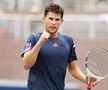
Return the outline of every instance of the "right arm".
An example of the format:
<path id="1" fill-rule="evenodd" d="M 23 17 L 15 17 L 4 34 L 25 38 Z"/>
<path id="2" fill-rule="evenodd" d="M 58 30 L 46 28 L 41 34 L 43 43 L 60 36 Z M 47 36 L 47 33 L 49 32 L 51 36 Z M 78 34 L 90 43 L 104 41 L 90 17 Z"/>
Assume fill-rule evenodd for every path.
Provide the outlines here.
<path id="1" fill-rule="evenodd" d="M 33 66 L 37 59 L 38 55 L 39 52 L 41 47 L 45 41 L 49 38 L 50 34 L 47 32 L 43 32 L 43 33 L 38 41 L 33 48 L 29 51 L 25 52 L 25 53 L 22 59 L 22 63 L 23 67 L 27 70 L 31 68 Z"/>

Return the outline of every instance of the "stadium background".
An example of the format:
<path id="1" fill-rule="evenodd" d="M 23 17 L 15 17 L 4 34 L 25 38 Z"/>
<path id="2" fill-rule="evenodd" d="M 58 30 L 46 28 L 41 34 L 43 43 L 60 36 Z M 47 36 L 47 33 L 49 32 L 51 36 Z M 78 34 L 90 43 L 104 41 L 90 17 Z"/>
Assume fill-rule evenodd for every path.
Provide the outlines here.
<path id="1" fill-rule="evenodd" d="M 21 65 L 21 55 L 20 57 L 22 47 L 25 39 L 31 33 L 42 31 L 44 28 L 41 19 L 42 14 L 43 16 L 43 12 L 42 12 L 44 8 L 47 4 L 48 3 L 52 1 L 59 3 L 65 8 L 65 11 L 64 22 L 60 29 L 60 32 L 68 35 L 74 38 L 75 43 L 76 47 L 76 51 L 78 56 L 78 64 L 84 73 L 86 73 L 85 71 L 84 62 L 86 54 L 89 49 L 93 47 L 102 47 L 108 49 L 108 0 L 0 0 L 0 90 L 13 90 L 12 88 L 10 89 L 7 87 L 19 87 L 19 89 L 21 90 L 20 88 L 23 87 L 25 88 L 26 86 L 27 75 L 28 71 L 25 71 Z M 66 88 L 71 88 L 71 90 L 85 90 L 86 86 L 82 83 L 70 76 L 70 75 L 67 71 L 66 82 Z M 107 90 L 108 86 L 107 84 L 108 82 L 108 78 L 99 83 L 93 90 Z M 17 90 L 18 88 L 14 88 L 14 90 Z M 5 87 L 5 89 L 2 88 Z"/>

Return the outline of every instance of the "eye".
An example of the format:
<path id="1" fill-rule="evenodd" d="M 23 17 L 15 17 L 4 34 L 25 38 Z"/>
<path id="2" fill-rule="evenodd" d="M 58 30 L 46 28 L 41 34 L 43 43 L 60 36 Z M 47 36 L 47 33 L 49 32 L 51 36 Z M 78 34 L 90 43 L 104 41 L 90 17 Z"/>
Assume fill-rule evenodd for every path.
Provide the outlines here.
<path id="1" fill-rule="evenodd" d="M 51 20 L 53 20 L 53 18 L 51 17 L 48 18 Z"/>
<path id="2" fill-rule="evenodd" d="M 56 19 L 56 21 L 60 21 L 60 19 Z"/>

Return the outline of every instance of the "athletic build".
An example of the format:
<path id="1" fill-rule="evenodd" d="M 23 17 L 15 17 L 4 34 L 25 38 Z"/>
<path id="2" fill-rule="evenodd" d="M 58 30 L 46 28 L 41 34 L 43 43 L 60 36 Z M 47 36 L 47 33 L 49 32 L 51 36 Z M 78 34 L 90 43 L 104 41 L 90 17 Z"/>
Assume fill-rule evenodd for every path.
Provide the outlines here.
<path id="1" fill-rule="evenodd" d="M 68 67 L 70 74 L 79 80 L 85 83 L 87 82 L 87 78 L 86 77 L 81 71 L 77 65 L 76 63 L 77 59 L 75 51 L 75 46 L 72 38 L 69 37 L 61 34 L 58 31 L 59 28 L 63 21 L 63 16 L 64 10 L 58 4 L 50 3 L 45 9 L 44 15 L 42 18 L 43 22 L 45 26 L 45 30 L 41 33 L 42 32 L 35 34 L 31 34 L 28 38 L 24 46 L 24 48 L 22 54 L 22 64 L 27 71 L 29 69 L 28 88 L 30 90 L 64 90 L 64 83 L 66 72 L 66 68 Z"/>

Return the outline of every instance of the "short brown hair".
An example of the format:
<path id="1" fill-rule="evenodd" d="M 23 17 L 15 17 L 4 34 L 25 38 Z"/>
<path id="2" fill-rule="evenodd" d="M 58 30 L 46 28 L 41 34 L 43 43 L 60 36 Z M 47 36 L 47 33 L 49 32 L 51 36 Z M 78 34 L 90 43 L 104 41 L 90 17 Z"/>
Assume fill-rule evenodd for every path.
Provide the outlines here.
<path id="1" fill-rule="evenodd" d="M 54 13 L 61 14 L 61 20 L 63 18 L 64 10 L 59 4 L 51 3 L 47 6 L 46 7 L 44 12 L 44 16 L 47 16 L 48 14 L 48 12 L 53 12 Z"/>

